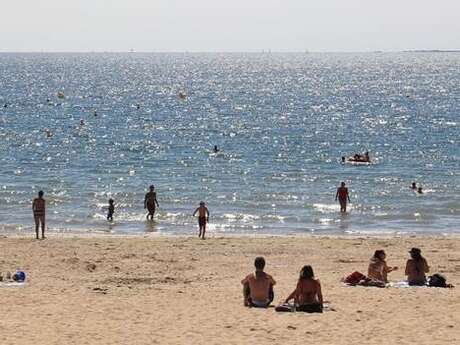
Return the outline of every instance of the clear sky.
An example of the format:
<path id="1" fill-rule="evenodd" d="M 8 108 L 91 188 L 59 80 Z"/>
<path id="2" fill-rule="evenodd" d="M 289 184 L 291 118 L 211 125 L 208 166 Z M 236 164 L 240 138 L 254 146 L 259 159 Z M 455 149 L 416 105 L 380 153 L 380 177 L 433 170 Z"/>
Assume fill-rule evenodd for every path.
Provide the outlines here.
<path id="1" fill-rule="evenodd" d="M 1 7 L 0 34 L 0 51 L 126 51 L 130 50 L 155 52 L 162 51 L 259 51 L 263 50 L 282 51 L 356 51 L 423 49 L 460 49 L 460 0 L 0 0 Z"/>

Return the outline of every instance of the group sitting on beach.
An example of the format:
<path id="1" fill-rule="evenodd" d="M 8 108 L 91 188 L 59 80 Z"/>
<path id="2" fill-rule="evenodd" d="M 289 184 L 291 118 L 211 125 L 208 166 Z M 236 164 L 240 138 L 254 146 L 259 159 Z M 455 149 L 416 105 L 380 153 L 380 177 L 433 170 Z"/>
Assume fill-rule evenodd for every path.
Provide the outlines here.
<path id="1" fill-rule="evenodd" d="M 368 286 L 385 287 L 389 283 L 388 278 L 388 274 L 398 269 L 396 266 L 392 267 L 388 266 L 386 259 L 386 254 L 384 250 L 376 250 L 369 263 L 367 276 L 357 271 L 344 278 L 344 282 L 350 285 L 359 285 Z M 447 284 L 444 277 L 439 274 L 434 274 L 428 280 L 426 275 L 430 270 L 427 260 L 422 256 L 421 249 L 417 248 L 412 248 L 409 252 L 410 256 L 406 263 L 405 270 L 405 274 L 407 278 L 407 285 L 412 286 L 451 287 L 451 285 Z"/>
<path id="2" fill-rule="evenodd" d="M 287 297 L 284 303 L 280 305 L 277 311 L 301 311 L 311 313 L 321 313 L 323 309 L 323 299 L 320 281 L 314 278 L 313 268 L 309 265 L 302 267 L 296 287 L 292 293 Z M 255 268 L 255 273 L 251 273 L 242 280 L 243 289 L 244 305 L 249 307 L 266 308 L 274 301 L 274 290 L 273 288 L 276 283 L 272 276 L 264 272 L 265 264 L 265 259 L 262 257 L 257 257 L 254 262 Z M 293 300 L 293 304 L 288 303 Z"/>

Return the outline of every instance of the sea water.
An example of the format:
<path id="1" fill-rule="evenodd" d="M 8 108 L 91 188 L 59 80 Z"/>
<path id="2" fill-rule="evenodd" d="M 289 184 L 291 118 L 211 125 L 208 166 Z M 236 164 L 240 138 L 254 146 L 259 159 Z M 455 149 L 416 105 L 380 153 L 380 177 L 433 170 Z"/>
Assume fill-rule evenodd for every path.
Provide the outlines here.
<path id="1" fill-rule="evenodd" d="M 211 213 L 209 231 L 219 233 L 279 234 L 298 233 L 460 233 L 460 53 L 286 54 L 152 54 L 128 53 L 123 54 L 0 54 L 0 230 L 4 232 L 31 232 L 33 222 L 31 202 L 40 189 L 46 193 L 48 226 L 51 231 L 103 231 L 117 233 L 140 233 L 191 234 L 197 232 L 197 221 L 191 215 L 201 200 L 206 202 Z M 150 184 L 155 185 L 160 205 L 155 222 L 146 222 L 143 204 L 144 196 Z M 342 216 L 334 199 L 337 187 L 342 180 L 349 186 L 351 201 L 348 214 Z M 372 165 L 341 165 L 340 157 L 370 151 Z M 113 224 L 105 220 L 109 198 L 114 198 L 116 207 Z M 410 189 L 412 181 L 423 186 L 424 194 L 419 195 Z M 216 155 L 212 151 L 215 144 L 221 149 Z"/>

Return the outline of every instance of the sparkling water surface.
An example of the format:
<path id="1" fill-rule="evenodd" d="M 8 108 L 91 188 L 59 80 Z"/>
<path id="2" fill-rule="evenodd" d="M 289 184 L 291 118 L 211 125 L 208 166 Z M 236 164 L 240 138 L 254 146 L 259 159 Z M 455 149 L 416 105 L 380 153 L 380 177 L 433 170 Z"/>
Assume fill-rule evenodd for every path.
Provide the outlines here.
<path id="1" fill-rule="evenodd" d="M 197 225 L 192 215 L 200 200 L 207 201 L 211 214 L 209 230 L 222 233 L 365 233 L 460 232 L 460 53 L 283 54 L 0 54 L 0 232 L 23 232 L 32 230 L 31 200 L 41 188 L 48 202 L 48 220 L 50 231 L 99 231 L 119 233 L 195 233 Z M 142 199 L 150 183 L 156 186 L 160 207 L 155 222 L 146 222 Z M 352 200 L 349 214 L 341 215 L 334 199 L 336 188 L 342 180 L 349 186 Z M 370 150 L 373 164 L 361 166 L 340 163 L 340 156 Z M 115 223 L 109 224 L 105 219 L 109 197 L 116 199 Z M 409 188 L 413 181 L 421 184 L 426 192 L 419 196 Z M 222 152 L 213 155 L 213 145 L 218 145 Z M 64 100 L 56 96 L 59 90 L 65 94 Z M 185 100 L 178 96 L 180 91 L 188 94 Z"/>

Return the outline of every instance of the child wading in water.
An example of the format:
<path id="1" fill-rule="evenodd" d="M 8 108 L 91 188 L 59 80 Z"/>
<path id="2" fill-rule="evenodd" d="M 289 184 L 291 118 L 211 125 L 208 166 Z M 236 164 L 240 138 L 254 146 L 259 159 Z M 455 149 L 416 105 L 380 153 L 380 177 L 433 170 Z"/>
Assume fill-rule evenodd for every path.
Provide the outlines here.
<path id="1" fill-rule="evenodd" d="M 113 221 L 113 216 L 115 208 L 114 204 L 114 200 L 113 199 L 109 199 L 109 204 L 108 209 L 107 220 L 109 221 Z"/>
<path id="2" fill-rule="evenodd" d="M 199 214 L 198 220 L 199 226 L 199 238 L 200 236 L 203 240 L 205 239 L 206 223 L 209 222 L 209 211 L 205 205 L 205 202 L 201 201 L 199 206 L 195 211 L 193 214 L 194 217 L 198 212 Z"/>

